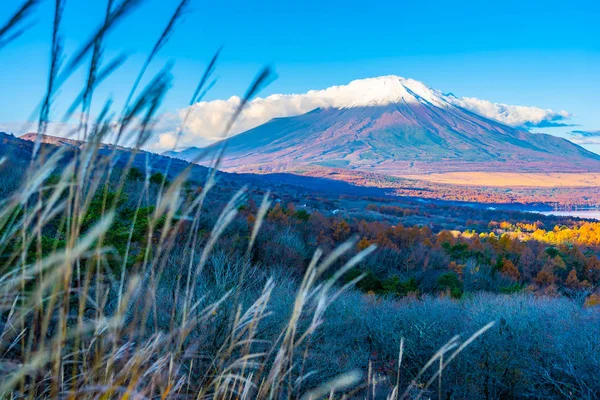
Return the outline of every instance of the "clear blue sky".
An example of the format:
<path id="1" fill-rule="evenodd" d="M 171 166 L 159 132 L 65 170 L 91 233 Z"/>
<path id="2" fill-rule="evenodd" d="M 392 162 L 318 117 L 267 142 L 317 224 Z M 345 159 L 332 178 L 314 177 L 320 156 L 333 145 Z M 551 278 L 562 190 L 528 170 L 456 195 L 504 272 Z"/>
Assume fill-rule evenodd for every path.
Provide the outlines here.
<path id="1" fill-rule="evenodd" d="M 220 79 L 209 95 L 208 100 L 242 94 L 262 65 L 273 64 L 279 78 L 260 94 L 297 93 L 349 82 L 353 79 L 391 74 L 414 78 L 442 91 L 499 102 L 569 111 L 574 114 L 572 122 L 581 126 L 570 129 L 600 130 L 600 2 L 591 0 L 573 1 L 409 1 L 389 0 L 367 1 L 313 0 L 215 1 L 193 0 L 192 9 L 154 64 L 151 73 L 169 60 L 174 60 L 175 84 L 164 105 L 164 110 L 174 110 L 185 106 L 208 60 L 219 46 L 225 45 L 217 73 Z M 53 1 L 45 0 L 35 14 L 35 25 L 23 36 L 0 52 L 0 122 L 15 122 L 27 119 L 43 94 L 46 77 Z M 98 96 L 113 95 L 118 102 L 123 100 L 136 73 L 177 3 L 173 0 L 148 0 L 110 36 L 108 55 L 125 51 L 131 54 L 129 62 L 103 85 Z M 64 28 L 67 55 L 72 54 L 79 43 L 88 37 L 101 18 L 105 0 L 67 0 Z M 60 92 L 64 99 L 73 97 L 84 78 L 81 72 Z M 16 0 L 1 0 L 0 23 L 21 3 Z"/>

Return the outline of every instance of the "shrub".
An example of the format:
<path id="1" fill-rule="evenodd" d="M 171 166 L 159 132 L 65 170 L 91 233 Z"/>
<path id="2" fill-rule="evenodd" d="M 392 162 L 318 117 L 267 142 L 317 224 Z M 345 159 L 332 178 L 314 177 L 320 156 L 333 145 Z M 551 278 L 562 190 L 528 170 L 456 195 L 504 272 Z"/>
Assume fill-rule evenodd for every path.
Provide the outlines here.
<path id="1" fill-rule="evenodd" d="M 449 291 L 452 297 L 456 298 L 460 298 L 463 293 L 463 286 L 461 282 L 456 274 L 451 272 L 440 275 L 437 280 L 438 289 L 442 291 Z"/>
<path id="2" fill-rule="evenodd" d="M 297 219 L 301 221 L 306 222 L 310 219 L 310 215 L 307 211 L 302 209 L 303 210 L 300 210 L 296 211 L 295 215 Z"/>
<path id="3" fill-rule="evenodd" d="M 370 271 L 364 272 L 357 268 L 353 268 L 345 274 L 345 278 L 346 282 L 350 282 L 355 279 L 363 275 L 365 276 L 357 283 L 357 288 L 365 292 L 380 293 L 384 292 L 384 287 L 381 281 Z"/>
<path id="4" fill-rule="evenodd" d="M 145 177 L 144 172 L 143 174 L 141 170 L 137 169 L 139 168 L 131 167 L 127 174 L 127 178 L 128 180 L 139 181 L 143 181 Z"/>
<path id="5" fill-rule="evenodd" d="M 400 280 L 400 277 L 394 276 L 389 278 L 382 283 L 383 290 L 386 292 L 402 296 L 405 296 L 410 293 L 414 293 L 418 292 L 418 285 L 416 279 L 412 277 L 405 281 Z"/>

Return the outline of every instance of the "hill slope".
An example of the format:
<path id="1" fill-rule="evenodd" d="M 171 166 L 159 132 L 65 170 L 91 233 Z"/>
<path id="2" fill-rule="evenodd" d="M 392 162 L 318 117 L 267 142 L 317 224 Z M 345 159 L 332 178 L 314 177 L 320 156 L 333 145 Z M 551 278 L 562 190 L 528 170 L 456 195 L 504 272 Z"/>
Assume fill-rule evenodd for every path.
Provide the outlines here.
<path id="1" fill-rule="evenodd" d="M 141 150 L 134 152 L 133 149 L 118 145 L 106 144 L 100 144 L 98 151 L 99 157 L 108 156 L 112 156 L 117 165 L 122 167 L 128 164 L 132 157 L 130 165 L 144 171 L 148 168 L 151 173 L 166 171 L 169 165 L 169 177 L 175 177 L 191 165 L 187 161 L 181 160 Z M 33 145 L 38 136 L 38 133 L 27 133 L 17 138 L 11 135 L 5 134 L 0 132 L 0 140 L 4 139 L 6 154 L 11 162 L 29 162 L 32 155 Z M 65 161 L 71 157 L 85 145 L 84 141 L 48 135 L 39 135 L 43 149 L 50 152 L 54 151 L 60 147 L 66 147 L 67 151 L 65 157 Z M 199 180 L 204 178 L 208 171 L 205 167 L 194 165 L 192 171 L 192 177 L 197 176 Z M 11 155 L 16 149 L 20 149 L 19 155 Z M 2 156 L 3 151 L 0 151 L 0 156 Z"/>
<path id="2" fill-rule="evenodd" d="M 353 194 L 357 195 L 385 197 L 385 190 L 373 187 L 360 187 L 345 182 L 316 177 L 301 177 L 291 174 L 274 174 L 270 175 L 256 174 L 237 174 L 218 171 L 217 178 L 219 185 L 232 186 L 238 189 L 245 185 L 262 189 L 268 188 L 280 190 L 285 193 L 312 191 L 319 193 Z M 30 166 L 35 139 L 39 136 L 35 133 L 29 133 L 18 137 L 0 131 L 0 160 L 4 160 L 0 165 L 0 176 L 7 171 L 14 176 L 12 189 L 19 188 L 26 169 Z M 144 171 L 148 167 L 151 173 L 156 172 L 164 173 L 169 164 L 169 178 L 174 178 L 186 169 L 190 167 L 190 175 L 188 181 L 204 184 L 209 171 L 206 167 L 189 163 L 183 160 L 144 151 L 140 151 L 134 156 L 131 166 Z M 68 161 L 86 142 L 77 140 L 42 134 L 40 139 L 44 152 L 54 152 L 60 147 L 67 147 L 64 162 Z M 132 149 L 117 145 L 116 162 L 121 167 L 127 164 L 132 153 Z M 100 156 L 112 154 L 115 145 L 103 144 L 99 150 Z M 0 178 L 0 198 L 3 193 L 2 182 Z"/>

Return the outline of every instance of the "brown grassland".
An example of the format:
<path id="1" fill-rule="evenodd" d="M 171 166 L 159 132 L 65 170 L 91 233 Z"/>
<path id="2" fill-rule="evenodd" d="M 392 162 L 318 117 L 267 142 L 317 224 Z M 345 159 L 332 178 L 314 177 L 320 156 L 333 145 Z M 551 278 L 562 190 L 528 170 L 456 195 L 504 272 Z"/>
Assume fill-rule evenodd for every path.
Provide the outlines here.
<path id="1" fill-rule="evenodd" d="M 521 173 L 499 172 L 449 172 L 447 173 L 440 173 L 416 175 L 404 175 L 403 178 L 419 181 L 457 185 L 472 186 L 513 187 L 548 188 L 563 187 L 575 187 L 580 188 L 600 186 L 600 173 Z"/>

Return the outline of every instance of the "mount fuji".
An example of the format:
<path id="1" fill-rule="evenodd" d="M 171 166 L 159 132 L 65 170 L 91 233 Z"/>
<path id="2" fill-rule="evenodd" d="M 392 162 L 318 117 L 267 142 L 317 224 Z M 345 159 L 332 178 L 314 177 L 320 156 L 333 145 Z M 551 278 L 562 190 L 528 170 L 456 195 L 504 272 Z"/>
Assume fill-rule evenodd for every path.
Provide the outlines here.
<path id="1" fill-rule="evenodd" d="M 469 110 L 463 106 L 461 100 L 450 94 L 446 95 L 417 81 L 394 76 L 357 80 L 343 87 L 342 96 L 327 99 L 327 90 L 322 91 L 323 105 L 307 113 L 291 117 L 275 118 L 259 126 L 203 149 L 191 148 L 178 153 L 170 151 L 167 155 L 192 160 L 200 153 L 226 147 L 222 168 L 232 171 L 261 172 L 292 170 L 308 166 L 351 169 L 363 172 L 378 172 L 394 175 L 440 172 L 483 171 L 522 172 L 579 172 L 600 171 L 600 156 L 562 138 L 540 133 L 532 133 L 522 128 L 507 125 Z"/>

